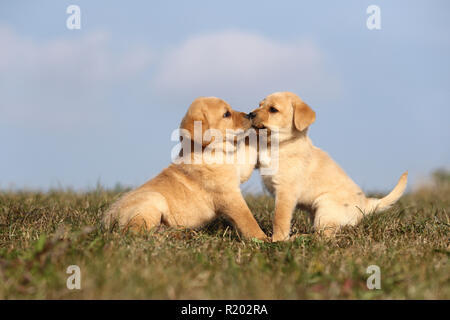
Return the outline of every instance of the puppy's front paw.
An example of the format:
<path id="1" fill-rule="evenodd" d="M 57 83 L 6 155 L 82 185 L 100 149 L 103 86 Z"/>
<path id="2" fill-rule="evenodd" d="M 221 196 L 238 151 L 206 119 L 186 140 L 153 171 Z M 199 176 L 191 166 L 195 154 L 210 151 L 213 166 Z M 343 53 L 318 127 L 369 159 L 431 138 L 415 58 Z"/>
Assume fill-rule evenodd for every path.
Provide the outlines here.
<path id="1" fill-rule="evenodd" d="M 289 240 L 289 235 L 277 234 L 276 232 L 272 237 L 272 242 L 276 242 L 285 241 Z"/>
<path id="2" fill-rule="evenodd" d="M 270 242 L 270 239 L 264 232 L 260 231 L 262 232 L 256 232 L 252 234 L 246 236 L 245 238 L 246 238 L 255 242 Z"/>
<path id="3" fill-rule="evenodd" d="M 269 237 L 264 234 L 255 238 L 252 239 L 255 240 L 259 242 L 271 242 L 271 241 L 270 237 Z"/>

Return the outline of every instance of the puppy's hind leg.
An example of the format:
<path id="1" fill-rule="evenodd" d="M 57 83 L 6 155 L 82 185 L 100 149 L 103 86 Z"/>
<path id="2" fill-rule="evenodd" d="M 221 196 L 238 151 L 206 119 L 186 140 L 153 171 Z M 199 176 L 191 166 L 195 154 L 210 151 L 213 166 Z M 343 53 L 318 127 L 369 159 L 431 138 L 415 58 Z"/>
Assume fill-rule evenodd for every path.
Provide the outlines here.
<path id="1" fill-rule="evenodd" d="M 125 231 L 130 230 L 136 232 L 148 231 L 153 228 L 160 225 L 163 220 L 169 213 L 169 208 L 166 200 L 164 196 L 157 192 L 147 191 L 137 191 L 125 195 L 117 204 L 115 210 L 117 211 L 115 215 L 120 226 Z"/>
<path id="2" fill-rule="evenodd" d="M 327 205 L 322 205 L 317 208 L 315 213 L 314 222 L 314 230 L 322 234 L 327 237 L 335 236 L 342 226 L 349 224 L 353 224 L 352 221 L 348 221 L 348 210 L 345 206 L 341 206 L 337 204 L 331 203 L 327 203 Z"/>
<path id="3" fill-rule="evenodd" d="M 339 230 L 340 226 L 336 223 L 332 221 L 327 221 L 326 219 L 322 219 L 320 220 L 315 220 L 314 227 L 315 231 L 319 233 L 319 234 L 323 234 L 326 237 L 331 237 L 336 235 L 336 234 Z"/>

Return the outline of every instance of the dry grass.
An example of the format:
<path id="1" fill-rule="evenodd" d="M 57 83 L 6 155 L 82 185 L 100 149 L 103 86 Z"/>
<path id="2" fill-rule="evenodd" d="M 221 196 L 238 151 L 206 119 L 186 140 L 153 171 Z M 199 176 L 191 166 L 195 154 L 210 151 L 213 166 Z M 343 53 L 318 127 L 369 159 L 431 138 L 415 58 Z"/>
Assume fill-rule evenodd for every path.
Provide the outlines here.
<path id="1" fill-rule="evenodd" d="M 35 299 L 124 299 L 332 299 L 450 299 L 449 266 L 449 221 L 450 187 L 446 179 L 433 188 L 427 188 L 405 196 L 392 210 L 366 218 L 359 226 L 345 229 L 336 239 L 328 240 L 313 234 L 305 212 L 296 210 L 293 228 L 294 233 L 310 233 L 299 237 L 293 242 L 272 244 L 241 240 L 232 227 L 225 221 L 220 220 L 201 230 L 182 230 L 160 229 L 146 235 L 124 235 L 116 230 L 103 230 L 99 223 L 102 213 L 119 194 L 99 189 L 85 194 L 68 191 L 36 192 L 0 192 L 0 299 L 30 298 Z M 247 196 L 247 202 L 266 233 L 270 233 L 274 200 L 265 196 Z M 373 263 L 381 268 L 382 290 L 367 290 L 366 285 L 366 268 Z M 70 265 L 79 265 L 82 273 L 81 290 L 67 290 L 66 285 L 66 268 Z"/>

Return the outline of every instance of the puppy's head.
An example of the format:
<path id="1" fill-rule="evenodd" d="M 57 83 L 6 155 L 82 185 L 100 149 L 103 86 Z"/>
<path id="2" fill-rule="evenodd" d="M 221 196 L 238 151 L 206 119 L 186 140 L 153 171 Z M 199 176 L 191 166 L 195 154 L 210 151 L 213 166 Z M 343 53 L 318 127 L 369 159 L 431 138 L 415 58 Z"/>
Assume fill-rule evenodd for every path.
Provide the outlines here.
<path id="1" fill-rule="evenodd" d="M 199 97 L 193 101 L 181 123 L 180 128 L 188 131 L 192 140 L 205 146 L 212 142 L 212 140 L 209 141 L 203 138 L 205 133 L 208 129 L 213 129 L 217 130 L 221 133 L 224 140 L 227 138 L 227 131 L 230 135 L 231 130 L 237 131 L 240 130 L 245 131 L 251 128 L 251 122 L 247 115 L 243 112 L 239 112 L 232 109 L 228 103 L 221 99 L 214 97 Z M 195 134 L 194 130 L 196 122 L 201 124 L 201 132 L 196 134 Z"/>
<path id="2" fill-rule="evenodd" d="M 288 138 L 289 137 L 298 132 L 307 132 L 305 131 L 315 120 L 315 112 L 295 94 L 290 92 L 278 92 L 270 95 L 260 102 L 259 107 L 250 113 L 249 116 L 252 120 L 252 125 L 256 128 L 261 129 L 266 128 L 270 130 L 277 130 Z"/>

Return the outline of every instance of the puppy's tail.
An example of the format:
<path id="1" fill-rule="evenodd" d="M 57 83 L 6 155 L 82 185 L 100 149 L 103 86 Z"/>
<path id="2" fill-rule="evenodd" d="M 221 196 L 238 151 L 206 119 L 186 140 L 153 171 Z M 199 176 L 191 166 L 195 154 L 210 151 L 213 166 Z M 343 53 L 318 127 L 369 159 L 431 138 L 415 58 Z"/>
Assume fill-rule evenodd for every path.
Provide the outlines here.
<path id="1" fill-rule="evenodd" d="M 380 199 L 373 198 L 369 198 L 368 201 L 367 212 L 378 212 L 383 211 L 388 209 L 401 197 L 405 190 L 407 183 L 408 172 L 403 173 L 394 189 L 386 196 Z"/>

